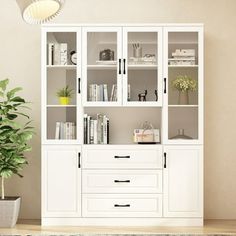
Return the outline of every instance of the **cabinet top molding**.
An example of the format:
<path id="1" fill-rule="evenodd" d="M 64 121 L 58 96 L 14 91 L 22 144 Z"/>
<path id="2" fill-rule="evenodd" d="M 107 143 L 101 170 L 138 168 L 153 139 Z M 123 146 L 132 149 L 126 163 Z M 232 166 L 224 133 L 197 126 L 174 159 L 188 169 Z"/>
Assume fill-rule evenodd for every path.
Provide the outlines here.
<path id="1" fill-rule="evenodd" d="M 135 23 L 108 23 L 101 23 L 97 24 L 89 23 L 84 23 L 82 24 L 42 24 L 42 28 L 45 27 L 88 27 L 92 26 L 97 27 L 95 26 L 100 27 L 110 26 L 108 27 L 114 26 L 119 27 L 117 26 L 123 27 L 121 26 L 132 27 L 148 27 L 146 26 L 153 27 L 175 27 L 204 27 L 204 23 L 139 23 L 141 24 Z"/>

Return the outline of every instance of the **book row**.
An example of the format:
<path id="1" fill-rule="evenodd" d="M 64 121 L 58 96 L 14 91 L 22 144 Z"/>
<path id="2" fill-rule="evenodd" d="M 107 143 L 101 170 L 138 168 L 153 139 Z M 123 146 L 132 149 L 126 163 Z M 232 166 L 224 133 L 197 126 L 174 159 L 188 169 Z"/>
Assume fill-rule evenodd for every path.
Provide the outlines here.
<path id="1" fill-rule="evenodd" d="M 68 61 L 67 56 L 68 58 L 68 53 L 67 44 L 65 43 L 57 44 L 59 43 L 50 43 L 48 44 L 47 53 L 47 64 L 50 65 L 67 65 Z"/>
<path id="2" fill-rule="evenodd" d="M 97 114 L 95 119 L 92 117 L 86 114 L 84 114 L 84 144 L 109 144 L 109 119 L 106 115 L 98 114 Z"/>
<path id="3" fill-rule="evenodd" d="M 74 122 L 56 122 L 56 128 L 55 135 L 55 139 L 76 139 L 76 126 Z"/>

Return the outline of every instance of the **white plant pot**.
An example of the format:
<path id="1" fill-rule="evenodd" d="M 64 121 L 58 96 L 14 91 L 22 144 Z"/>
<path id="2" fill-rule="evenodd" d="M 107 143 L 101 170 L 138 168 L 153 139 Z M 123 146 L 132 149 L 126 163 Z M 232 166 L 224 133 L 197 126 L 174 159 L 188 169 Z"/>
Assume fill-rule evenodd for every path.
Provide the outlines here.
<path id="1" fill-rule="evenodd" d="M 4 200 L 0 199 L 0 226 L 1 228 L 5 228 L 14 227 L 17 221 L 19 213 L 21 197 L 6 197 Z"/>

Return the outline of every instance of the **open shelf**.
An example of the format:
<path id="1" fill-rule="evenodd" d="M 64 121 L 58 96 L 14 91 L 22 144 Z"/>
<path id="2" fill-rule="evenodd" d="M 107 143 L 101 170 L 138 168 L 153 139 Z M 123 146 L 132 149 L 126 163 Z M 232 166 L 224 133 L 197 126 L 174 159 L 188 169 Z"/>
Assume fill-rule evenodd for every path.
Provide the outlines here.
<path id="1" fill-rule="evenodd" d="M 150 122 L 156 130 L 161 128 L 161 119 L 162 117 L 161 112 L 161 108 L 147 108 L 137 107 L 133 108 L 119 107 L 114 108 L 110 107 L 108 108 L 102 107 L 104 108 L 98 108 L 94 107 L 92 108 L 85 108 L 84 113 L 89 115 L 94 118 L 97 114 L 101 114 L 106 115 L 109 119 L 109 140 L 110 140 L 109 144 L 135 144 L 133 141 L 133 133 L 134 129 L 141 128 L 142 123 L 146 121 Z"/>

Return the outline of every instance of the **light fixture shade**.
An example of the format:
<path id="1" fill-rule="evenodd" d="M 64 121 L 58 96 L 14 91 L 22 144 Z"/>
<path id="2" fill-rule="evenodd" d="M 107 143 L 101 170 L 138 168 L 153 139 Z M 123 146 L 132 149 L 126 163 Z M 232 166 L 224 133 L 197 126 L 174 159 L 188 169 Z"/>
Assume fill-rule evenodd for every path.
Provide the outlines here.
<path id="1" fill-rule="evenodd" d="M 61 9 L 65 1 L 66 0 L 16 0 L 20 8 L 22 15 L 23 18 L 27 23 L 32 24 L 39 24 L 48 22 L 56 16 L 57 16 Z"/>

